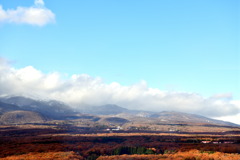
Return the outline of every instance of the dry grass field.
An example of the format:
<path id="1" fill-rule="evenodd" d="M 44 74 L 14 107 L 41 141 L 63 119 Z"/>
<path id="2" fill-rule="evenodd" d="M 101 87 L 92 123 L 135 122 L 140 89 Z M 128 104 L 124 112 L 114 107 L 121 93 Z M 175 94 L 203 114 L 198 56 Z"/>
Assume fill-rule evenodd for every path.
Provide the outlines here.
<path id="1" fill-rule="evenodd" d="M 206 160 L 240 160 L 240 137 L 239 132 L 210 132 L 206 133 L 202 132 L 190 132 L 182 133 L 176 132 L 172 133 L 160 132 L 128 132 L 124 131 L 106 132 L 84 132 L 74 131 L 74 128 L 56 128 L 45 125 L 20 125 L 18 126 L 1 126 L 0 131 L 0 159 L 5 160 L 33 160 L 37 159 L 42 160 L 50 160 L 57 159 L 65 160 L 69 159 L 90 160 L 107 160 L 120 159 L 129 160 L 134 159 L 138 160 L 142 159 L 151 160 L 157 159 L 174 160 Z"/>

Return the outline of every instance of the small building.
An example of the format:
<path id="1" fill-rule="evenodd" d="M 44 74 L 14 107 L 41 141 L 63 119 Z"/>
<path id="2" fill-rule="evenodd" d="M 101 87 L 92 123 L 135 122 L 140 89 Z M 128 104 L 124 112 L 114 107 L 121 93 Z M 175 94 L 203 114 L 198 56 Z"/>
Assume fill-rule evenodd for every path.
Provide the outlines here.
<path id="1" fill-rule="evenodd" d="M 123 128 L 119 126 L 117 128 L 111 129 L 116 131 L 117 130 L 121 130 Z"/>
<path id="2" fill-rule="evenodd" d="M 123 129 L 123 128 L 119 126 L 116 128 L 111 128 L 105 129 L 108 131 L 118 131 Z"/>
<path id="3" fill-rule="evenodd" d="M 207 144 L 211 142 L 212 141 L 202 141 L 201 143 Z"/>
<path id="4" fill-rule="evenodd" d="M 224 144 L 233 144 L 235 142 L 231 141 L 224 141 Z"/>

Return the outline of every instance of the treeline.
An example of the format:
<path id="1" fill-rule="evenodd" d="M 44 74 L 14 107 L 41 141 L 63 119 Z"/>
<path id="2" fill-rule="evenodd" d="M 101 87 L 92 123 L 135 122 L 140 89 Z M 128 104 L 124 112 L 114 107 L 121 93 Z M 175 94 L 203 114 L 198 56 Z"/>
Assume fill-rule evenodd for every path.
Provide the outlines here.
<path id="1" fill-rule="evenodd" d="M 155 151 L 155 149 L 151 148 L 147 148 L 140 146 L 142 147 L 133 147 L 123 146 L 118 148 L 117 148 L 112 151 L 112 155 L 121 155 L 126 154 L 130 155 L 135 154 L 153 154 L 157 153 Z"/>

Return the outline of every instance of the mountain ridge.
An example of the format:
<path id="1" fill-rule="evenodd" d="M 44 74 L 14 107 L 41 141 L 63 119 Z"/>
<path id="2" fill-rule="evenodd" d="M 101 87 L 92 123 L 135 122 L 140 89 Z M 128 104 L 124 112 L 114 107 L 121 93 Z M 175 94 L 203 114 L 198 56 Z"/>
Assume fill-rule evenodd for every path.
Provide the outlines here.
<path id="1" fill-rule="evenodd" d="M 36 100 L 29 98 L 18 96 L 14 96 L 16 97 L 11 97 L 1 98 L 0 101 L 1 102 L 19 107 L 19 110 L 23 110 L 41 113 L 43 115 L 49 118 L 50 119 L 60 119 L 65 116 L 68 115 L 74 114 L 75 113 L 73 109 L 67 105 L 62 102 L 61 102 L 54 100 L 42 101 L 44 100 Z"/>
<path id="2" fill-rule="evenodd" d="M 2 116 L 6 113 L 12 111 L 28 111 L 36 113 L 41 115 L 47 119 L 52 120 L 57 120 L 80 119 L 86 119 L 102 122 L 102 121 L 106 122 L 106 120 L 112 120 L 113 122 L 117 122 L 118 118 L 122 118 L 123 123 L 132 122 L 144 123 L 147 121 L 152 124 L 204 124 L 209 125 L 214 124 L 212 125 L 239 126 L 239 125 L 232 123 L 214 119 L 199 115 L 187 113 L 172 111 L 168 111 L 156 112 L 136 110 L 132 110 L 113 104 L 109 104 L 98 106 L 91 106 L 86 108 L 82 108 L 77 111 L 69 106 L 61 102 L 54 100 L 50 100 L 46 101 L 33 99 L 19 96 L 14 97 L 0 97 L 0 116 Z M 88 118 L 92 116 L 94 118 Z M 110 119 L 115 118 L 116 119 Z"/>

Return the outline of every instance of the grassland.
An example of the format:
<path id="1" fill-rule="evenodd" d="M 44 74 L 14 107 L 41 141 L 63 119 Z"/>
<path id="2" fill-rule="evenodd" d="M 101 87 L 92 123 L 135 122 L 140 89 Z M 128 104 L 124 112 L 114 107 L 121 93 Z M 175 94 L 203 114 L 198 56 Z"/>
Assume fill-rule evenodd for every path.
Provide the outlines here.
<path id="1" fill-rule="evenodd" d="M 0 159 L 8 160 L 27 159 L 31 160 L 36 159 L 50 159 L 80 159 L 93 160 L 97 159 L 102 160 L 123 159 L 127 160 L 134 159 L 138 160 L 143 159 L 172 159 L 176 160 L 185 159 L 199 159 L 240 160 L 240 137 L 239 130 L 232 128 L 224 132 L 178 132 L 180 131 L 173 132 L 133 130 L 124 130 L 108 131 L 100 127 L 92 127 L 87 128 L 82 126 L 77 126 L 58 122 L 58 126 L 52 123 L 46 124 L 29 124 L 1 126 L 0 129 Z"/>

